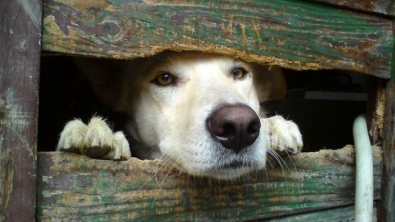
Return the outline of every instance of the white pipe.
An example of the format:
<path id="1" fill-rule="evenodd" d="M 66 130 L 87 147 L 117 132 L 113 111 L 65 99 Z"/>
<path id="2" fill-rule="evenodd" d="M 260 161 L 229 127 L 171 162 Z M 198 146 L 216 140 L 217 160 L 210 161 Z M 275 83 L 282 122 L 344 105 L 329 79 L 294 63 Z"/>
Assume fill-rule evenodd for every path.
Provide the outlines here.
<path id="1" fill-rule="evenodd" d="M 355 200 L 355 216 L 354 221 L 361 222 L 373 222 L 373 168 L 372 151 L 367 128 L 366 121 L 364 115 L 360 115 L 354 120 L 353 130 L 354 142 L 355 146 L 356 162 L 356 177 Z"/>

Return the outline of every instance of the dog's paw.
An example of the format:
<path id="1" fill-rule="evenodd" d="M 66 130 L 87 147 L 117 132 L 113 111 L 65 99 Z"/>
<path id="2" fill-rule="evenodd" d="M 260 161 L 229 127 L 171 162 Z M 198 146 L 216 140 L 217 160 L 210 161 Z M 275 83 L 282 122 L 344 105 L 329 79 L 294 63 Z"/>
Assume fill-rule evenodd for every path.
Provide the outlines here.
<path id="1" fill-rule="evenodd" d="M 119 132 L 113 133 L 102 118 L 98 117 L 93 117 L 90 121 L 88 125 L 84 124 L 81 120 L 74 120 L 67 123 L 60 136 L 57 148 L 58 151 L 64 151 L 86 155 L 92 158 L 99 159 L 126 160 L 130 158 L 131 156 L 129 145 L 123 133 Z"/>
<path id="2" fill-rule="evenodd" d="M 302 150 L 303 145 L 302 136 L 297 125 L 294 122 L 286 120 L 281 116 L 273 116 L 273 117 L 261 119 L 262 124 L 266 131 L 266 138 L 268 146 L 272 149 L 278 152 L 290 152 L 295 154 Z"/>

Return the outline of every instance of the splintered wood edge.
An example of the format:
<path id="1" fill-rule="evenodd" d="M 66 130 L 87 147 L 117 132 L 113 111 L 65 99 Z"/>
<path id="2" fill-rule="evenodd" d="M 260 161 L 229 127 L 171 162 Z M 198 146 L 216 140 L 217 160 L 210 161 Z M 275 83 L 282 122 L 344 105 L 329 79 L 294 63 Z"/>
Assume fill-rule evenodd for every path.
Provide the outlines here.
<path id="1" fill-rule="evenodd" d="M 130 176 L 141 179 L 144 184 L 145 177 L 140 178 L 140 175 L 151 176 L 157 178 L 168 178 L 169 180 L 190 179 L 195 177 L 179 171 L 172 165 L 160 160 L 140 160 L 133 157 L 127 161 L 96 160 L 82 155 L 60 152 L 40 152 L 38 160 L 38 170 L 44 176 L 48 174 L 74 173 L 77 174 L 96 170 L 112 172 L 123 172 Z M 299 154 L 283 158 L 281 163 L 277 162 L 274 158 L 269 157 L 267 163 L 266 169 L 252 173 L 246 176 L 233 180 L 236 181 L 240 180 L 241 182 L 277 179 L 286 180 L 300 180 L 303 172 L 313 172 L 318 170 L 341 171 L 342 167 L 355 169 L 355 155 L 353 146 L 349 145 L 341 149 L 337 150 L 324 149 L 317 152 L 299 153 Z M 380 147 L 372 146 L 374 161 L 375 173 L 381 174 L 382 152 Z"/>

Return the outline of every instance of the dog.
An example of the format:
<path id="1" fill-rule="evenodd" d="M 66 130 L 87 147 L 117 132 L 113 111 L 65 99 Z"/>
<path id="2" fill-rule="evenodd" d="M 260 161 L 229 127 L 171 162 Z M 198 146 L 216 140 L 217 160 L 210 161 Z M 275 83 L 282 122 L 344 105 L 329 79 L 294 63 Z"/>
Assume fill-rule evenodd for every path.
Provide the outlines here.
<path id="1" fill-rule="evenodd" d="M 93 117 L 87 125 L 80 120 L 76 119 L 67 123 L 60 136 L 57 150 L 82 154 L 98 159 L 127 160 L 132 156 L 144 159 L 162 159 L 172 164 L 182 171 L 192 175 L 223 179 L 233 179 L 265 167 L 268 152 L 276 151 L 298 153 L 303 145 L 301 134 L 296 124 L 279 116 L 266 118 L 260 106 L 260 102 L 270 98 L 277 99 L 284 97 L 286 90 L 286 84 L 280 68 L 264 66 L 239 60 L 229 56 L 195 51 L 186 51 L 180 52 L 166 51 L 147 58 L 139 58 L 127 61 L 79 58 L 76 63 L 89 80 L 95 93 L 102 102 L 127 115 L 128 119 L 125 123 L 126 132 L 132 139 L 128 141 L 123 132 L 112 132 L 102 117 Z"/>

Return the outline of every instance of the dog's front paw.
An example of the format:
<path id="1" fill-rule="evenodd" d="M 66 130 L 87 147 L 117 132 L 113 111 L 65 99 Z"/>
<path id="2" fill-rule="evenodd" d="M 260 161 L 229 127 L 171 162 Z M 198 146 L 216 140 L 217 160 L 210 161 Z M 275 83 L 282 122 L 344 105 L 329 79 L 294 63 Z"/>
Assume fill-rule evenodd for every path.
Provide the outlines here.
<path id="1" fill-rule="evenodd" d="M 60 136 L 57 148 L 58 151 L 63 151 L 76 153 L 86 155 L 92 158 L 99 159 L 126 160 L 130 158 L 131 156 L 129 145 L 123 133 L 119 132 L 113 133 L 102 118 L 98 117 L 93 117 L 90 121 L 88 125 L 84 124 L 81 120 L 74 120 L 67 123 Z"/>
<path id="2" fill-rule="evenodd" d="M 265 128 L 266 132 L 266 138 L 268 146 L 272 149 L 278 152 L 291 152 L 295 154 L 302 150 L 303 145 L 302 136 L 297 125 L 294 122 L 286 120 L 281 116 L 273 116 L 273 117 L 261 119 L 262 124 Z"/>

